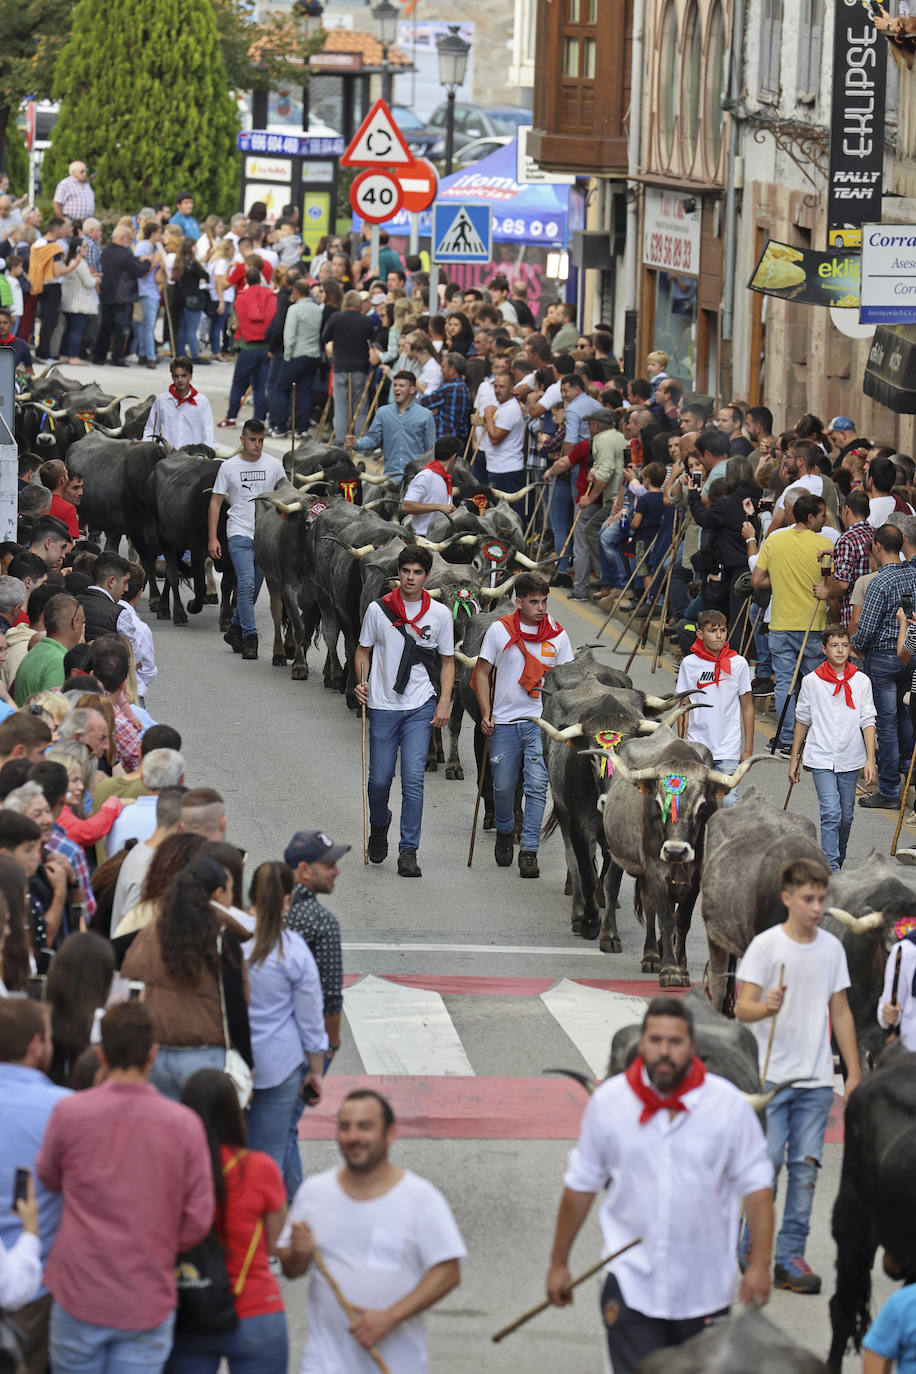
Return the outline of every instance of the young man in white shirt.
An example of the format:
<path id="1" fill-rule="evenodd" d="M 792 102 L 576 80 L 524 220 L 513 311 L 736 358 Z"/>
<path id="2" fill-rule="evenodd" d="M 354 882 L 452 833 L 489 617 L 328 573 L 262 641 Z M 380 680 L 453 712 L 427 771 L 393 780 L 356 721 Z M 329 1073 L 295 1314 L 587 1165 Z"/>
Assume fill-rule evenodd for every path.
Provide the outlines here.
<path id="1" fill-rule="evenodd" d="M 218 559 L 223 555 L 217 532 L 220 509 L 224 500 L 228 502 L 227 536 L 228 550 L 237 577 L 237 603 L 230 627 L 223 639 L 246 660 L 256 660 L 258 656 L 258 638 L 253 610 L 264 577 L 254 558 L 255 497 L 264 492 L 273 491 L 286 474 L 281 460 L 263 453 L 265 426 L 262 420 L 250 419 L 243 426 L 240 438 L 240 454 L 223 462 L 215 479 L 208 512 L 208 551 L 211 558 Z"/>
<path id="2" fill-rule="evenodd" d="M 820 637 L 826 661 L 802 678 L 789 766 L 789 779 L 792 786 L 800 781 L 802 763 L 811 772 L 820 808 L 821 846 L 832 872 L 838 871 L 844 862 L 855 811 L 856 787 L 862 769 L 866 786 L 877 782 L 876 747 L 876 712 L 870 678 L 850 663 L 850 632 L 838 622 L 828 625 Z"/>
<path id="3" fill-rule="evenodd" d="M 901 1044 L 908 1052 L 916 1051 L 916 949 L 911 919 L 904 917 L 895 924 L 895 933 L 898 937 L 887 958 L 882 993 L 878 1003 L 877 1016 L 878 1024 L 888 1036 L 899 1035 Z"/>
<path id="4" fill-rule="evenodd" d="M 861 1079 L 855 1027 L 845 991 L 851 984 L 842 942 L 818 927 L 824 912 L 829 872 L 818 860 L 798 859 L 783 866 L 780 896 L 786 908 L 786 921 L 755 936 L 736 970 L 740 988 L 735 1017 L 751 1028 L 757 1040 L 759 1061 L 766 1088 L 791 1081 L 766 1108 L 767 1143 L 777 1185 L 780 1168 L 786 1163 L 788 1180 L 782 1225 L 776 1240 L 774 1278 L 776 1285 L 798 1293 L 817 1294 L 822 1282 L 805 1261 L 805 1249 L 826 1125 L 833 1100 L 833 1060 L 830 1035 L 831 1027 L 847 1071 L 846 1101 Z M 748 1246 L 742 1242 L 741 1263 L 747 1258 Z M 754 1259 L 752 1236 L 749 1257 Z M 775 1026 L 768 1023 L 779 1014 Z"/>
<path id="5" fill-rule="evenodd" d="M 558 1307 L 571 1304 L 569 1253 L 597 1192 L 607 1190 L 600 1213 L 603 1253 L 614 1253 L 637 1238 L 640 1242 L 610 1265 L 600 1300 L 614 1374 L 632 1374 L 652 1351 L 681 1344 L 727 1313 L 735 1288 L 734 1250 L 739 1229 L 739 1202 L 743 1199 L 753 1242 L 752 1259 L 740 1285 L 739 1302 L 765 1304 L 770 1291 L 769 1264 L 773 1227 L 772 1168 L 759 1122 L 744 1096 L 728 1081 L 708 1072 L 697 1055 L 691 1011 L 681 1000 L 661 995 L 650 1002 L 644 1018 L 638 1056 L 625 1073 L 606 1079 L 589 1099 L 576 1147 L 570 1152 L 547 1279 L 548 1299 Z"/>
<path id="6" fill-rule="evenodd" d="M 412 478 L 404 494 L 400 508 L 402 515 L 410 516 L 415 535 L 425 536 L 430 525 L 437 514 L 450 514 L 456 509 L 452 501 L 452 475 L 455 464 L 463 446 L 459 440 L 450 435 L 436 440 L 433 459 Z"/>
<path id="7" fill-rule="evenodd" d="M 676 691 L 691 692 L 690 700 L 699 708 L 678 721 L 681 736 L 704 745 L 712 751 L 715 768 L 722 772 L 733 773 L 741 761 L 752 756 L 755 720 L 748 662 L 730 647 L 727 640 L 728 628 L 725 615 L 719 611 L 703 611 L 697 621 L 697 636 L 688 654 L 683 658 L 679 667 Z M 736 805 L 735 788 L 725 798 L 724 806 Z"/>
<path id="8" fill-rule="evenodd" d="M 431 340 L 425 335 L 418 333 L 411 338 L 411 355 L 420 366 L 416 389 L 421 394 L 429 394 L 437 390 L 442 383 L 442 370 Z"/>
<path id="9" fill-rule="evenodd" d="M 541 685 L 548 668 L 572 661 L 573 650 L 565 630 L 547 614 L 549 585 L 539 574 L 525 573 L 515 579 L 516 610 L 492 624 L 484 636 L 471 681 L 480 710 L 482 734 L 491 737 L 489 759 L 492 772 L 496 829 L 495 856 L 497 866 L 510 867 L 514 851 L 514 801 L 518 775 L 522 771 L 525 805 L 518 864 L 522 878 L 539 878 L 537 852 L 546 800 L 548 779 L 538 721 L 541 714 Z"/>
<path id="10" fill-rule="evenodd" d="M 373 1348 L 393 1373 L 428 1374 L 424 1313 L 461 1283 L 461 1262 L 468 1254 L 447 1200 L 431 1182 L 390 1162 L 387 1154 L 395 1133 L 395 1118 L 388 1101 L 370 1089 L 357 1089 L 344 1098 L 337 1115 L 337 1142 L 344 1166 L 311 1176 L 298 1188 L 276 1245 L 285 1276 L 294 1279 L 308 1272 L 315 1251 L 357 1314 L 350 1320 L 322 1272 L 311 1271 L 307 1313 L 308 1334 L 300 1374 L 325 1374 L 332 1370 L 356 1374 L 378 1374 Z"/>
<path id="11" fill-rule="evenodd" d="M 173 357 L 170 367 L 172 382 L 167 391 L 157 396 L 150 410 L 143 434 L 143 439 L 162 438 L 171 448 L 179 448 L 194 444 L 204 444 L 212 448 L 216 444 L 212 411 L 208 399 L 192 386 L 193 362 L 189 356 Z"/>
<path id="12" fill-rule="evenodd" d="M 471 416 L 471 423 L 483 427 L 484 433 L 480 441 L 480 450 L 485 456 L 487 482 L 509 492 L 521 490 L 525 479 L 524 457 L 525 420 L 519 403 L 512 393 L 513 383 L 511 375 L 502 373 L 493 377 L 492 383 L 495 405 L 485 404 L 482 415 L 478 412 L 482 403 L 480 387 L 477 397 L 478 414 Z"/>
<path id="13" fill-rule="evenodd" d="M 454 633 L 451 613 L 429 596 L 424 586 L 432 566 L 432 554 L 426 549 L 408 543 L 401 551 L 398 561 L 398 587 L 368 607 L 360 630 L 359 643 L 354 659 L 357 701 L 368 709 L 370 745 L 368 788 L 370 827 L 368 854 L 371 862 L 382 863 L 388 854 L 387 834 L 391 819 L 388 801 L 399 750 L 402 797 L 398 865 L 398 876 L 421 877 L 417 858 L 421 829 L 426 756 L 433 728 L 442 728 L 449 721 L 454 680 Z"/>

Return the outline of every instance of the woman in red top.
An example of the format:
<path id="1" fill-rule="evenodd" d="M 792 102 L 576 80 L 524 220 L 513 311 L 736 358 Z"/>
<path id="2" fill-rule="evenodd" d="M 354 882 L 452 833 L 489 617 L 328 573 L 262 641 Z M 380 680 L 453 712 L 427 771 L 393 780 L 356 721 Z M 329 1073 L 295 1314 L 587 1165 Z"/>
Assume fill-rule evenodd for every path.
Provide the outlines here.
<path id="1" fill-rule="evenodd" d="M 268 1264 L 286 1218 L 286 1190 L 280 1170 L 268 1155 L 246 1149 L 245 1123 L 234 1085 L 224 1072 L 207 1067 L 192 1074 L 183 1087 L 181 1102 L 201 1116 L 210 1146 L 217 1201 L 215 1226 L 222 1245 L 239 1323 L 233 1331 L 211 1336 L 177 1334 L 165 1374 L 217 1374 L 221 1359 L 227 1359 L 230 1374 L 287 1374 L 288 1338 L 281 1293 Z"/>

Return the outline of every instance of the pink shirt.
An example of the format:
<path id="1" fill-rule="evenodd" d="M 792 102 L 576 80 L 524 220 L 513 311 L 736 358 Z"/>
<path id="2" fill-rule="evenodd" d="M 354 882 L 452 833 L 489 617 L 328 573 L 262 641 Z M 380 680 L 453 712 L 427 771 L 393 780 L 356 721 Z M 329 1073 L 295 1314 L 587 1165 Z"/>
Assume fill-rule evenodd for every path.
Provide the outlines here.
<path id="1" fill-rule="evenodd" d="M 211 1229 L 215 1207 L 212 1167 L 203 1124 L 194 1112 L 161 1096 L 152 1085 L 108 1082 L 60 1101 L 51 1114 L 36 1162 L 36 1174 L 47 1189 L 63 1194 L 63 1214 L 43 1279 L 58 1303 L 74 1318 L 91 1324 L 123 1330 L 147 1330 L 161 1324 L 176 1306 L 175 1261 L 178 1253 L 199 1243 Z"/>

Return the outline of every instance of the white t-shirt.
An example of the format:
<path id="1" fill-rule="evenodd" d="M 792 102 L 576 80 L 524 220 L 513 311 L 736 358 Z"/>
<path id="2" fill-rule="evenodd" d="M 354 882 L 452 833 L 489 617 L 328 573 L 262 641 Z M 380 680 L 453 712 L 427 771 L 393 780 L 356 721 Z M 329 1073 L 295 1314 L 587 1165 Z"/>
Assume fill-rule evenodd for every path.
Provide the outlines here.
<path id="1" fill-rule="evenodd" d="M 253 539 L 255 528 L 255 515 L 254 498 L 263 492 L 273 491 L 279 481 L 286 476 L 282 461 L 263 453 L 260 458 L 251 462 L 235 456 L 222 462 L 213 487 L 214 494 L 224 494 L 228 497 L 229 507 L 227 526 L 227 536 L 245 536 Z"/>
<path id="2" fill-rule="evenodd" d="M 845 951 L 840 941 L 822 929 L 817 929 L 814 941 L 804 944 L 789 938 L 780 925 L 755 936 L 740 962 L 736 976 L 739 981 L 751 982 L 761 987 L 763 994 L 779 986 L 781 965 L 785 965 L 784 985 L 785 997 L 777 1020 L 767 1074 L 768 1081 L 777 1083 L 795 1080 L 795 1087 L 832 1086 L 834 1077 L 829 1025 L 829 999 L 833 994 L 850 987 L 850 980 Z M 772 1020 L 768 1017 L 749 1025 L 758 1043 L 758 1057 L 761 1071 L 765 1062 Z"/>
<path id="3" fill-rule="evenodd" d="M 218 294 L 214 278 L 225 276 L 232 264 L 230 260 L 220 257 L 208 265 L 208 273 L 210 280 L 209 290 L 212 299 L 218 301 Z M 235 299 L 235 287 L 227 285 L 223 291 L 223 299 L 227 306 Z"/>
<path id="4" fill-rule="evenodd" d="M 729 659 L 730 672 L 721 671 L 718 686 L 714 685 L 715 664 L 690 653 L 683 658 L 679 667 L 676 692 L 691 691 L 691 702 L 706 703 L 687 716 L 687 738 L 708 747 L 716 760 L 739 759 L 742 747 L 742 730 L 740 696 L 752 691 L 748 663 L 741 655 Z M 692 691 L 700 684 L 706 684 L 702 690 Z"/>
<path id="5" fill-rule="evenodd" d="M 437 473 L 427 468 L 423 468 L 416 474 L 407 487 L 402 500 L 413 501 L 424 504 L 447 504 L 451 499 L 444 479 Z M 429 512 L 422 514 L 415 514 L 410 517 L 415 534 L 425 536 L 428 528 L 437 513 Z"/>
<path id="6" fill-rule="evenodd" d="M 442 372 L 441 367 L 435 358 L 429 358 L 421 369 L 417 380 L 425 389 L 424 394 L 430 394 L 440 387 L 442 382 Z"/>
<path id="7" fill-rule="evenodd" d="M 881 527 L 897 507 L 893 496 L 886 495 L 870 499 L 870 512 L 868 518 L 868 524 L 876 529 Z"/>
<path id="8" fill-rule="evenodd" d="M 489 472 L 499 473 L 516 471 L 524 466 L 524 447 L 525 423 L 521 408 L 514 396 L 497 406 L 493 419 L 494 426 L 509 432 L 499 444 L 494 444 L 484 428 L 480 447 L 486 456 L 486 465 Z"/>
<path id="9" fill-rule="evenodd" d="M 494 665 L 496 676 L 493 715 L 494 723 L 501 724 L 541 717 L 543 704 L 541 696 L 533 697 L 518 683 L 525 666 L 525 657 L 517 644 L 507 650 L 510 634 L 498 620 L 487 630 L 479 652 L 481 658 Z M 528 654 L 551 667 L 572 661 L 573 651 L 567 634 L 563 629 L 557 637 L 538 643 L 526 642 Z M 521 621 L 522 628 L 526 633 L 536 634 L 537 626 Z"/>
<path id="10" fill-rule="evenodd" d="M 790 492 L 794 493 L 794 498 L 798 496 L 798 488 L 802 488 L 806 491 L 817 496 L 823 495 L 823 479 L 821 475 L 808 473 L 793 479 L 775 502 L 774 512 L 785 508 L 785 496 Z"/>
<path id="11" fill-rule="evenodd" d="M 336 1168 L 308 1178 L 297 1190 L 277 1245 L 288 1246 L 293 1221 L 306 1221 L 327 1268 L 348 1300 L 370 1310 L 384 1310 L 413 1290 L 431 1268 L 446 1261 L 466 1258 L 466 1248 L 447 1200 L 430 1182 L 405 1169 L 403 1178 L 382 1196 L 364 1201 L 353 1200 L 341 1187 Z M 349 1333 L 349 1320 L 323 1276 L 313 1267 L 310 1273 L 307 1309 L 308 1334 L 300 1374 L 377 1374 L 377 1365 Z M 401 1323 L 377 1345 L 380 1354 L 394 1374 L 427 1374 L 426 1317 L 422 1313 Z"/>
<path id="12" fill-rule="evenodd" d="M 387 617 L 377 602 L 373 602 L 367 609 L 360 632 L 359 642 L 362 647 L 373 649 L 369 678 L 369 707 L 374 709 L 406 711 L 415 710 L 435 695 L 435 690 L 425 667 L 420 663 L 414 663 L 404 693 L 396 694 L 394 687 L 405 645 L 404 638 Z M 440 655 L 454 655 L 454 633 L 451 613 L 432 598 L 426 614 L 419 622 L 420 635 L 416 637 L 424 646 L 437 649 Z M 404 607 L 409 615 L 418 609 L 417 603 L 406 602 Z M 411 627 L 405 627 L 409 634 L 415 633 Z"/>

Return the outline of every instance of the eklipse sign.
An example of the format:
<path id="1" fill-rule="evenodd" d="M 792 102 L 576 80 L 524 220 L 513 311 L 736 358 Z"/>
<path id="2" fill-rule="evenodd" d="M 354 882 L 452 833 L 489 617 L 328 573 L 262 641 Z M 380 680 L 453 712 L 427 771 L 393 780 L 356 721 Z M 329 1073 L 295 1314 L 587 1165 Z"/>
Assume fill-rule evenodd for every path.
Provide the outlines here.
<path id="1" fill-rule="evenodd" d="M 835 25 L 827 216 L 829 228 L 858 227 L 864 222 L 881 222 L 887 44 L 883 34 L 876 30 L 859 0 L 835 0 Z"/>

